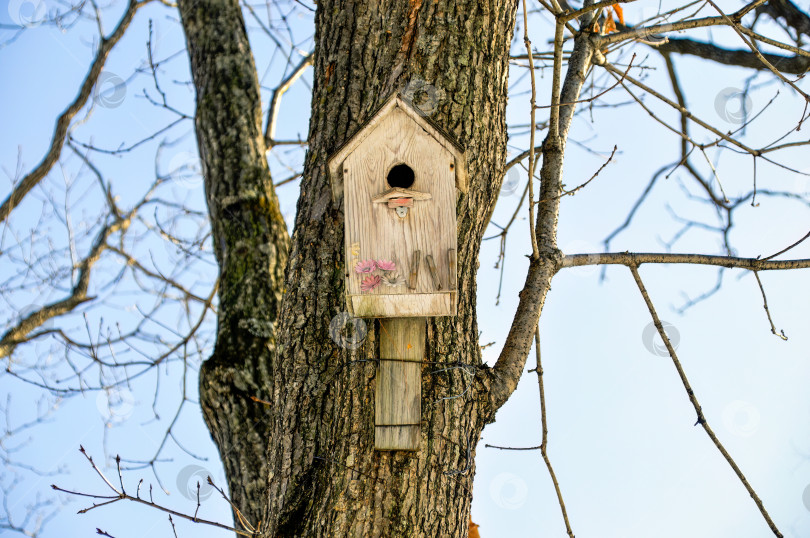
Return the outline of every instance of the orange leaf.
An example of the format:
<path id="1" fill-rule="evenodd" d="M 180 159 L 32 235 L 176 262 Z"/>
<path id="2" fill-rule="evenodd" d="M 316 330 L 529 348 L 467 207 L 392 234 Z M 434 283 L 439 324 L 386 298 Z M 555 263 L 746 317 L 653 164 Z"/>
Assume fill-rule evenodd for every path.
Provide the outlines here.
<path id="1" fill-rule="evenodd" d="M 604 24 L 604 34 L 606 35 L 610 33 L 611 32 L 616 32 L 617 30 L 614 19 L 613 19 L 612 15 L 608 16 Z"/>
<path id="2" fill-rule="evenodd" d="M 474 523 L 470 517 L 468 536 L 468 538 L 480 538 L 480 535 L 477 529 L 478 529 L 479 525 Z"/>
<path id="3" fill-rule="evenodd" d="M 623 10 L 619 4 L 614 4 L 612 7 L 616 14 L 620 23 L 624 26 L 625 23 L 623 15 Z"/>

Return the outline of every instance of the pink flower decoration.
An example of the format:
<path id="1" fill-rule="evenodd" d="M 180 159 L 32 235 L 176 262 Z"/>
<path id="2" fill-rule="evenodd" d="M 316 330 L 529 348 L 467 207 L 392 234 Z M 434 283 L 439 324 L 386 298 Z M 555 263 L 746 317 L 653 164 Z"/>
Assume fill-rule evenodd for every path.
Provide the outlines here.
<path id="1" fill-rule="evenodd" d="M 381 277 L 377 275 L 371 275 L 363 278 L 361 282 L 361 291 L 368 292 L 373 290 L 380 285 L 381 281 Z"/>
<path id="2" fill-rule="evenodd" d="M 358 262 L 355 266 L 355 271 L 358 273 L 372 273 L 377 267 L 377 263 L 373 260 L 365 260 Z"/>
<path id="3" fill-rule="evenodd" d="M 392 271 L 396 269 L 396 265 L 395 262 L 388 260 L 376 260 L 376 264 L 378 268 L 384 271 Z"/>

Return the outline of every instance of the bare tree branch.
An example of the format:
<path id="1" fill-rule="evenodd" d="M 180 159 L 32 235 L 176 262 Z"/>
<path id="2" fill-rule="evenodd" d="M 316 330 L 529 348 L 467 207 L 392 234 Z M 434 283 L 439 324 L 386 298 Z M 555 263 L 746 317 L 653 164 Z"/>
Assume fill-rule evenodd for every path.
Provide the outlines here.
<path id="1" fill-rule="evenodd" d="M 541 180 L 540 199 L 549 201 L 539 206 L 535 224 L 540 256 L 531 260 L 527 277 L 514 318 L 502 350 L 493 368 L 490 386 L 490 404 L 493 412 L 500 408 L 513 392 L 522 373 L 531 345 L 534 333 L 552 277 L 558 270 L 560 253 L 556 246 L 556 240 L 565 146 L 575 109 L 574 103 L 561 106 L 552 106 L 548 134 L 543 146 L 543 156 L 540 174 Z M 552 105 L 577 102 L 594 54 L 594 45 L 586 35 L 575 41 L 562 88 L 552 89 Z M 561 25 L 558 24 L 555 36 L 555 49 L 561 55 L 563 43 Z M 561 56 L 555 58 L 555 70 L 561 70 Z M 554 75 L 559 85 L 562 74 L 558 73 Z"/>
<path id="2" fill-rule="evenodd" d="M 238 535 L 251 537 L 256 535 L 253 530 L 245 531 L 214 521 L 203 519 L 193 515 L 189 515 L 166 507 L 149 500 L 127 494 L 123 487 L 123 481 L 121 477 L 121 488 L 116 488 L 98 467 L 84 448 L 80 446 L 80 451 L 88 461 L 92 468 L 112 492 L 112 495 L 101 495 L 84 493 L 65 489 L 55 485 L 51 485 L 52 489 L 72 495 L 100 499 L 104 501 L 79 511 L 80 514 L 86 513 L 94 509 L 114 503 L 122 500 L 126 500 L 141 504 L 196 523 L 215 527 L 233 532 Z M 208 479 L 210 484 L 215 487 L 212 482 L 209 475 Z M 217 489 L 224 497 L 223 491 L 218 488 Z"/>
<path id="3" fill-rule="evenodd" d="M 113 48 L 124 35 L 138 9 L 152 0 L 130 0 L 128 7 L 117 27 L 109 37 L 101 37 L 97 53 L 75 99 L 60 116 L 57 121 L 50 147 L 43 159 L 37 167 L 26 175 L 13 187 L 12 191 L 0 207 L 0 222 L 4 221 L 15 207 L 19 205 L 28 192 L 36 186 L 48 173 L 59 158 L 72 119 L 84 106 L 90 97 L 110 52 Z"/>
<path id="4" fill-rule="evenodd" d="M 631 266 L 647 263 L 709 265 L 730 268 L 737 268 L 755 271 L 796 269 L 810 268 L 810 259 L 786 260 L 765 260 L 757 258 L 744 258 L 696 254 L 648 253 L 600 253 L 567 255 L 562 258 L 560 268 L 606 264 Z"/>
<path id="5" fill-rule="evenodd" d="M 269 108 L 268 116 L 268 120 L 265 132 L 265 142 L 268 149 L 280 143 L 275 140 L 275 133 L 277 124 L 277 120 L 283 94 L 292 86 L 299 77 L 303 75 L 307 68 L 313 64 L 314 53 L 310 53 L 309 55 L 305 56 L 295 69 L 274 89 Z"/>
<path id="6" fill-rule="evenodd" d="M 657 47 L 659 51 L 667 53 L 675 53 L 695 56 L 722 64 L 760 70 L 768 70 L 766 66 L 756 55 L 749 51 L 728 49 L 715 45 L 701 42 L 686 38 L 670 38 L 668 42 Z M 765 59 L 776 67 L 780 72 L 799 75 L 807 72 L 810 67 L 810 57 L 804 54 L 791 57 L 767 53 L 762 53 Z"/>

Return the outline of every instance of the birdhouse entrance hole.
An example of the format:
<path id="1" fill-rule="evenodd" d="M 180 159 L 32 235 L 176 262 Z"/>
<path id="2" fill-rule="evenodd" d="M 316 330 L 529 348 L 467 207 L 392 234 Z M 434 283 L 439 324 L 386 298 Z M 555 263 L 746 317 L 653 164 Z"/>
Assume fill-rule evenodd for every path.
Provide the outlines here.
<path id="1" fill-rule="evenodd" d="M 390 170 L 387 176 L 387 181 L 388 185 L 394 188 L 402 188 L 406 189 L 411 187 L 413 185 L 415 178 L 414 171 L 406 164 L 398 164 Z"/>

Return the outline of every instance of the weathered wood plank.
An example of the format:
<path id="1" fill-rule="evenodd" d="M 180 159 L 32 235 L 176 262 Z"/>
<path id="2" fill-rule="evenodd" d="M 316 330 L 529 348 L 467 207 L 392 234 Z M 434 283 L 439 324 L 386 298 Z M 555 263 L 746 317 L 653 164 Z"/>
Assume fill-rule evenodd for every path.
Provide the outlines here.
<path id="1" fill-rule="evenodd" d="M 421 261 L 421 252 L 417 250 L 413 252 L 410 268 L 409 284 L 408 285 L 410 290 L 415 290 L 418 279 L 419 269 Z"/>
<path id="2" fill-rule="evenodd" d="M 375 402 L 375 448 L 379 450 L 418 450 L 421 430 L 421 371 L 424 354 L 425 335 L 426 327 L 424 318 L 398 318 L 380 320 L 380 362 L 377 370 Z"/>
<path id="3" fill-rule="evenodd" d="M 444 291 L 428 294 L 361 295 L 349 295 L 347 302 L 350 306 L 351 313 L 356 317 L 367 318 L 424 317 L 455 315 L 455 292 Z"/>
<path id="4" fill-rule="evenodd" d="M 442 286 L 441 281 L 438 275 L 437 267 L 433 256 L 427 254 L 426 259 L 427 263 L 434 286 L 436 290 L 442 290 Z"/>
<path id="5" fill-rule="evenodd" d="M 448 261 L 448 267 L 451 274 L 457 274 L 457 260 L 456 249 L 450 248 L 452 249 L 448 249 L 447 255 Z M 447 288 L 451 290 L 455 290 L 455 286 L 452 277 Z"/>
<path id="6" fill-rule="evenodd" d="M 407 426 L 385 427 L 375 426 L 375 449 L 392 451 L 399 450 L 418 450 L 421 432 L 420 425 L 414 426 Z"/>

